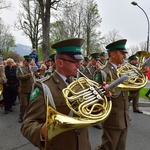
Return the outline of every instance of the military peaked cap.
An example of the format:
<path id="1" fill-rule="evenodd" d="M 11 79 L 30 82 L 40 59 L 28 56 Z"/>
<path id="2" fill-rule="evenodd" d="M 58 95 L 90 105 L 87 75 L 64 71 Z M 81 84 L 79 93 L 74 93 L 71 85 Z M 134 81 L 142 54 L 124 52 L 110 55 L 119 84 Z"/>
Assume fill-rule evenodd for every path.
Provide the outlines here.
<path id="1" fill-rule="evenodd" d="M 125 45 L 127 41 L 126 39 L 121 39 L 123 40 L 119 40 L 114 42 L 107 45 L 106 48 L 108 52 L 114 50 L 119 50 L 125 53 L 128 53 L 125 47 Z"/>
<path id="2" fill-rule="evenodd" d="M 100 58 L 100 53 L 93 53 L 89 55 L 92 57 L 90 58 L 94 58 L 99 60 Z"/>
<path id="3" fill-rule="evenodd" d="M 56 54 L 66 54 L 76 59 L 80 60 L 84 59 L 81 53 L 81 46 L 83 45 L 84 41 L 83 39 L 79 38 L 72 38 L 74 39 L 69 39 L 61 41 L 52 45 L 51 47 L 55 49 L 56 49 Z"/>
<path id="4" fill-rule="evenodd" d="M 32 61 L 33 57 L 30 55 L 25 55 L 24 58 L 26 61 Z"/>
<path id="5" fill-rule="evenodd" d="M 49 60 L 51 61 L 55 61 L 55 54 L 53 54 L 49 56 Z"/>
<path id="6" fill-rule="evenodd" d="M 137 56 L 136 55 L 132 55 L 127 59 L 132 60 L 137 60 Z"/>

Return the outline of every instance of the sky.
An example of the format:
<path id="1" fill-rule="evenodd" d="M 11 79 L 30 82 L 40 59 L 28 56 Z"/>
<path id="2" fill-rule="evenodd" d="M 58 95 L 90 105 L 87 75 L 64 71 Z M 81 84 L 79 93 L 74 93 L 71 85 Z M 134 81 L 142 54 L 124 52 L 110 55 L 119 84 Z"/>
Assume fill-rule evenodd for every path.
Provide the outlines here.
<path id="1" fill-rule="evenodd" d="M 140 8 L 131 4 L 132 0 L 95 0 L 98 4 L 99 12 L 101 19 L 102 17 L 102 22 L 100 28 L 101 33 L 102 31 L 102 35 L 108 34 L 109 31 L 116 30 L 120 33 L 117 33 L 123 37 L 123 38 L 127 39 L 127 47 L 129 47 L 132 45 L 137 45 L 142 42 L 147 41 L 148 31 L 148 22 L 144 13 Z M 5 23 L 10 25 L 11 27 L 11 32 L 14 36 L 17 44 L 22 44 L 31 46 L 31 44 L 28 38 L 24 35 L 23 36 L 21 31 L 16 31 L 13 27 L 14 21 L 18 20 L 17 19 L 17 15 L 18 11 L 22 8 L 19 5 L 19 0 L 11 0 L 12 6 L 11 10 L 2 10 L 4 11 L 0 13 L 1 17 Z M 135 0 L 138 4 L 146 13 L 149 19 L 150 19 L 150 10 L 149 8 L 150 4 L 150 0 Z"/>

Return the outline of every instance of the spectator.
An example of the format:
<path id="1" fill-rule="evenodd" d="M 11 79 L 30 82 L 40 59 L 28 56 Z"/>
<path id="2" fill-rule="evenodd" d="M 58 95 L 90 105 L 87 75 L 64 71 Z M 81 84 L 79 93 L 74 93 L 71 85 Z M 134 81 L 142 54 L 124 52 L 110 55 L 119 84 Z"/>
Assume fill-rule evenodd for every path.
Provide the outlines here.
<path id="1" fill-rule="evenodd" d="M 13 111 L 12 107 L 13 103 L 14 105 L 18 94 L 18 92 L 19 82 L 16 75 L 16 67 L 14 65 L 14 60 L 11 58 L 9 58 L 6 60 L 5 73 L 7 80 L 6 84 L 4 86 L 4 93 L 3 91 L 4 100 L 5 114 L 8 114 L 8 112 L 12 112 Z"/>
<path id="2" fill-rule="evenodd" d="M 36 64 L 39 69 L 40 67 L 38 60 L 38 55 L 36 49 L 33 49 L 32 53 L 30 55 L 34 58 L 35 64 Z"/>

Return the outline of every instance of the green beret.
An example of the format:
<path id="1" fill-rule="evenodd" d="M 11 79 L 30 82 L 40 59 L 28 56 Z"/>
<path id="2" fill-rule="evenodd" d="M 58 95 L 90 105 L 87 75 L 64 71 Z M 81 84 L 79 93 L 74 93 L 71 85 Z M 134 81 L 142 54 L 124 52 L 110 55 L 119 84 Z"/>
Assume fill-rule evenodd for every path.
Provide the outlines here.
<path id="1" fill-rule="evenodd" d="M 51 61 L 55 61 L 55 54 L 53 54 L 49 56 L 49 60 Z"/>
<path id="2" fill-rule="evenodd" d="M 81 46 L 83 45 L 84 41 L 83 39 L 79 38 L 72 38 L 74 39 L 69 39 L 61 41 L 52 45 L 51 47 L 55 49 L 56 49 L 56 54 L 66 54 L 76 59 L 80 59 L 78 60 L 84 59 L 81 53 Z"/>
<path id="3" fill-rule="evenodd" d="M 89 58 L 88 57 L 84 57 L 84 60 L 87 62 L 89 62 Z"/>
<path id="4" fill-rule="evenodd" d="M 101 52 L 100 55 L 101 56 L 105 56 L 105 52 Z"/>
<path id="5" fill-rule="evenodd" d="M 100 53 L 93 53 L 89 55 L 92 57 L 90 58 L 100 59 Z"/>
<path id="6" fill-rule="evenodd" d="M 128 53 L 125 47 L 125 45 L 127 41 L 126 39 L 121 39 L 123 40 L 119 40 L 109 44 L 109 45 L 106 46 L 106 48 L 108 52 L 114 50 L 119 50 L 125 53 Z"/>
<path id="7" fill-rule="evenodd" d="M 127 59 L 130 60 L 137 60 L 137 56 L 136 55 L 132 55 Z"/>
<path id="8" fill-rule="evenodd" d="M 33 57 L 30 55 L 25 55 L 24 58 L 26 61 L 32 61 Z"/>

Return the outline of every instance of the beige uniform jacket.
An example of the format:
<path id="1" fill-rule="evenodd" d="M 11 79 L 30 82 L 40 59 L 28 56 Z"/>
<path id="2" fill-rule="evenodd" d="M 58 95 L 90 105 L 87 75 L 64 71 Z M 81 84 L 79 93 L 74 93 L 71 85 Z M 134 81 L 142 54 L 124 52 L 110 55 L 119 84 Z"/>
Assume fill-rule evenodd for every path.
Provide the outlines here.
<path id="1" fill-rule="evenodd" d="M 0 66 L 0 100 L 3 100 L 3 93 L 2 95 L 3 89 L 3 83 L 4 85 L 7 81 L 7 79 L 4 72 L 6 72 L 4 70 L 4 66 Z"/>
<path id="2" fill-rule="evenodd" d="M 128 127 L 130 122 L 128 110 L 129 106 L 128 101 L 128 91 L 122 91 L 124 92 L 116 93 L 116 98 L 111 98 L 112 100 L 112 109 L 110 114 L 108 118 L 108 120 L 107 118 L 105 122 L 104 120 L 103 126 L 106 128 L 117 129 L 124 129 Z M 114 80 L 118 78 L 117 76 L 117 72 L 113 65 L 112 65 L 109 61 L 103 69 L 104 72 L 108 75 L 110 71 L 112 73 L 112 77 Z"/>
<path id="3" fill-rule="evenodd" d="M 93 76 L 96 69 L 96 66 L 93 66 L 92 64 L 88 64 L 90 65 L 86 66 L 83 73 L 90 79 L 93 80 Z"/>
<path id="4" fill-rule="evenodd" d="M 43 90 L 41 84 L 42 83 L 36 83 L 35 87 L 38 87 L 35 89 L 39 89 L 39 93 L 38 94 L 30 103 L 28 109 L 27 114 L 21 128 L 22 133 L 29 141 L 40 149 L 42 149 L 45 143 L 41 141 L 40 136 L 40 131 L 43 124 L 45 123 L 46 119 L 45 120 L 46 114 L 46 106 L 43 94 Z M 90 146 L 87 127 L 83 129 L 76 129 L 65 132 L 53 138 L 48 144 L 48 146 L 47 150 L 91 150 Z M 62 88 L 63 90 L 66 86 L 66 85 L 60 76 L 55 72 L 54 72 L 52 76 L 47 79 L 44 83 L 50 88 L 56 107 L 57 111 L 66 115 L 68 115 L 70 111 L 68 107 L 67 108 L 66 103 L 62 94 Z"/>
<path id="5" fill-rule="evenodd" d="M 31 72 L 27 66 L 24 65 L 22 66 L 21 67 L 17 69 L 17 74 L 16 74 L 19 81 L 19 92 L 22 93 L 27 93 L 25 94 L 30 93 L 31 93 L 32 89 L 32 86 L 34 82 L 34 77 L 33 77 L 29 75 Z"/>

